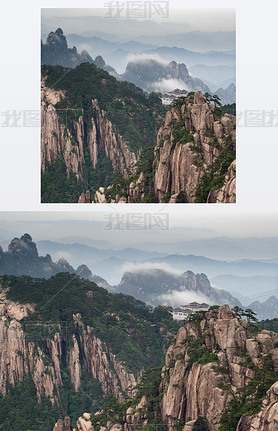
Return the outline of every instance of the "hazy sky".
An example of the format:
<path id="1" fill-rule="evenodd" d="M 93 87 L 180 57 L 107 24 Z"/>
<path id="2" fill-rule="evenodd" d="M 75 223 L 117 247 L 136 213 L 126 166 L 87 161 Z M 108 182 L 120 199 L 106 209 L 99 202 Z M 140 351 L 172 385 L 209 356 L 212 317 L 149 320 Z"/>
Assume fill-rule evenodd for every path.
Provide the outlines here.
<path id="1" fill-rule="evenodd" d="M 116 244 L 123 245 L 146 242 L 174 242 L 221 236 L 226 236 L 234 238 L 245 237 L 271 237 L 278 236 L 277 213 L 256 212 L 210 211 L 168 211 L 167 207 L 158 214 L 151 212 L 146 212 L 145 219 L 143 213 L 130 208 L 128 213 L 116 212 L 112 210 L 105 212 L 80 211 L 76 212 L 0 212 L 0 241 L 9 240 L 15 236 L 20 236 L 25 232 L 29 232 L 36 241 L 41 239 L 59 240 L 65 237 L 80 238 L 91 240 L 109 241 Z M 167 222 L 167 213 L 169 217 L 169 229 L 162 230 L 160 223 Z M 134 229 L 143 227 L 144 219 L 147 229 Z M 154 226 L 158 222 L 158 226 Z"/>
<path id="2" fill-rule="evenodd" d="M 133 38 L 140 36 L 158 36 L 162 35 L 182 33 L 190 31 L 235 31 L 235 9 L 207 9 L 203 8 L 199 9 L 170 9 L 168 18 L 159 18 L 153 15 L 152 20 L 143 18 L 131 19 L 126 19 L 124 14 L 121 19 L 112 18 L 104 18 L 108 10 L 104 8 L 92 9 L 42 9 L 42 34 L 45 34 L 56 29 L 57 27 L 61 27 L 65 33 L 70 33 L 81 34 L 88 31 L 96 31 L 110 34 L 114 34 L 124 39 Z"/>

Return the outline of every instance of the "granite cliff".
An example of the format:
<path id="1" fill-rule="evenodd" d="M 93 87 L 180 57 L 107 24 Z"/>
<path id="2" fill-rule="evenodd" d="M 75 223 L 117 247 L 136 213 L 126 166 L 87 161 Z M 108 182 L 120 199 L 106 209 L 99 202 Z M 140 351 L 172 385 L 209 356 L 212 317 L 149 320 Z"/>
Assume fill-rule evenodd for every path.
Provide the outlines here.
<path id="1" fill-rule="evenodd" d="M 106 426 L 102 425 L 102 431 L 112 430 L 157 429 L 191 431 L 199 430 L 212 431 L 273 431 L 277 429 L 278 415 L 277 383 L 278 377 L 278 334 L 264 330 L 260 331 L 256 326 L 243 320 L 226 305 L 219 307 L 213 307 L 210 311 L 193 316 L 179 331 L 174 342 L 168 349 L 161 375 L 160 383 L 156 381 L 157 393 L 147 393 L 140 398 L 135 399 L 132 405 L 127 408 L 121 420 L 116 416 L 108 421 Z M 84 431 L 99 429 L 99 423 L 105 419 L 105 411 L 93 416 L 87 413 L 78 419 L 75 430 Z M 151 403 L 155 395 L 157 403 Z"/>
<path id="2" fill-rule="evenodd" d="M 224 203 L 234 203 L 236 199 L 236 193 L 235 174 L 236 170 L 235 159 L 236 126 L 234 116 L 223 112 L 221 108 L 217 106 L 218 100 L 212 98 L 208 95 L 203 96 L 201 92 L 197 92 L 176 100 L 166 114 L 163 124 L 157 133 L 157 143 L 154 150 L 143 154 L 143 159 L 138 165 L 135 176 L 133 175 L 131 182 L 117 182 L 106 190 L 95 195 L 94 202 L 123 202 L 134 203 L 138 202 L 191 203 L 195 202 Z"/>

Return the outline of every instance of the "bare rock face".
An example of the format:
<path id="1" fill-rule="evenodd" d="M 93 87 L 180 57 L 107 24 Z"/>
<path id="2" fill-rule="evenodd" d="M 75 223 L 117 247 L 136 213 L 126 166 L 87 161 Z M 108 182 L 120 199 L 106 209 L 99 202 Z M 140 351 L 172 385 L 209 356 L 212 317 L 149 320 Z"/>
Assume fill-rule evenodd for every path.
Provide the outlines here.
<path id="1" fill-rule="evenodd" d="M 209 193 L 207 202 L 210 203 L 236 203 L 236 161 L 233 161 L 228 170 L 223 187 L 217 190 L 213 189 Z"/>
<path id="2" fill-rule="evenodd" d="M 251 366 L 245 365 L 248 361 L 255 366 L 261 366 L 261 358 L 268 353 L 274 361 L 276 354 L 275 344 L 278 339 L 278 334 L 267 331 L 263 331 L 254 337 L 248 332 L 246 322 L 233 314 L 228 306 L 220 306 L 219 311 L 205 313 L 205 319 L 200 322 L 200 327 L 194 323 L 188 322 L 179 330 L 175 344 L 171 346 L 167 352 L 165 366 L 162 373 L 161 391 L 164 395 L 161 404 L 161 415 L 168 430 L 173 430 L 177 419 L 185 420 L 185 430 L 190 431 L 198 416 L 206 417 L 211 431 L 219 431 L 219 420 L 223 411 L 235 392 L 246 385 L 255 376 L 255 372 Z M 206 363 L 190 362 L 190 354 L 187 346 L 201 337 L 204 341 L 204 346 L 213 356 Z M 264 421 L 267 416 L 267 406 L 273 408 L 272 412 L 277 422 L 277 410 L 276 398 L 273 391 L 277 389 L 275 385 L 268 393 L 268 400 L 259 415 L 252 418 L 253 422 Z M 271 430 L 276 428 L 251 427 L 245 428 L 239 424 L 238 431 L 253 430 Z M 242 419 L 242 423 L 246 423 L 246 419 Z M 224 374 L 220 371 L 225 369 Z"/>
<path id="3" fill-rule="evenodd" d="M 4 395 L 7 391 L 8 385 L 14 386 L 20 381 L 24 380 L 28 375 L 32 374 L 37 393 L 38 400 L 40 400 L 42 395 L 48 397 L 53 404 L 56 401 L 59 394 L 59 387 L 62 383 L 59 359 L 61 355 L 61 340 L 58 333 L 51 339 L 47 340 L 47 347 L 50 361 L 45 362 L 45 356 L 40 348 L 36 349 L 33 342 L 28 341 L 25 334 L 24 327 L 21 323 L 22 318 L 27 316 L 28 312 L 33 310 L 33 306 L 30 304 L 21 305 L 5 299 L 5 291 L 2 290 L 1 294 L 0 321 L 0 337 L 1 341 L 0 364 L 0 392 Z M 36 330 L 40 331 L 43 329 L 38 326 Z"/>
<path id="4" fill-rule="evenodd" d="M 73 431 L 94 431 L 94 428 L 90 420 L 91 415 L 88 413 L 84 413 L 82 417 L 79 417 L 77 421 L 76 426 Z"/>
<path id="5" fill-rule="evenodd" d="M 245 415 L 243 415 L 237 427 L 237 431 L 276 431 L 278 428 L 278 382 L 276 382 L 269 390 L 265 399 L 264 399 L 261 411 L 257 414 L 250 417 Z"/>
<path id="6" fill-rule="evenodd" d="M 73 347 L 69 350 L 68 359 L 68 366 L 71 376 L 71 380 L 76 391 L 80 388 L 82 372 L 85 371 L 101 382 L 104 393 L 113 394 L 121 400 L 121 391 L 136 385 L 136 380 L 133 374 L 128 373 L 123 366 L 119 363 L 114 355 L 110 352 L 105 344 L 93 334 L 92 328 L 88 327 L 85 328 L 80 315 L 78 314 L 73 316 L 78 332 L 78 337 L 73 336 Z M 80 359 L 82 355 L 83 366 L 82 370 Z M 113 372 L 111 369 L 110 363 L 113 367 Z"/>
<path id="7" fill-rule="evenodd" d="M 99 149 L 104 151 L 106 155 L 112 162 L 114 172 L 119 171 L 126 175 L 126 169 L 131 167 L 137 162 L 137 157 L 135 153 L 130 151 L 126 143 L 121 136 L 116 132 L 115 128 L 111 122 L 107 117 L 105 111 L 101 110 L 98 105 L 98 102 L 95 98 L 92 102 L 95 113 L 96 114 L 95 119 L 92 119 L 92 131 L 89 140 L 89 147 L 93 164 L 94 166 L 95 160 L 92 156 L 96 150 L 94 150 L 95 141 L 96 141 L 95 131 L 97 131 L 99 138 Z"/>
<path id="8" fill-rule="evenodd" d="M 165 365 L 162 370 L 159 391 L 161 398 L 160 406 L 149 415 L 152 398 L 148 395 L 143 395 L 140 401 L 127 409 L 122 419 L 123 425 L 111 421 L 101 428 L 101 431 L 116 430 L 131 431 L 135 429 L 154 428 L 163 421 L 166 431 L 173 431 L 183 424 L 183 431 L 194 431 L 197 418 L 203 418 L 209 431 L 220 431 L 220 419 L 230 400 L 236 400 L 246 386 L 252 381 L 252 388 L 256 391 L 254 384 L 256 373 L 264 368 L 264 360 L 271 361 L 274 374 L 278 369 L 278 350 L 277 346 L 278 334 L 264 330 L 254 335 L 246 321 L 233 312 L 226 304 L 212 309 L 197 316 L 186 322 L 184 326 L 180 328 L 175 341 L 168 349 L 165 360 Z M 235 429 L 239 431 L 276 431 L 278 427 L 278 381 L 268 390 L 258 413 L 251 416 L 244 415 L 239 418 L 237 425 L 232 425 L 231 431 Z M 86 413 L 78 419 L 75 431 L 93 431 L 92 419 L 90 415 Z M 97 412 L 94 417 L 95 420 L 101 412 Z"/>
<path id="9" fill-rule="evenodd" d="M 100 109 L 96 99 L 92 101 L 94 115 L 89 124 L 85 125 L 85 121 L 83 115 L 83 110 L 76 111 L 77 120 L 68 120 L 69 115 L 67 110 L 60 111 L 56 106 L 66 95 L 65 91 L 56 91 L 47 87 L 43 78 L 41 88 L 41 167 L 43 171 L 46 169 L 47 164 L 51 164 L 57 158 L 62 157 L 68 173 L 73 172 L 78 179 L 82 178 L 85 159 L 84 153 L 85 147 L 89 150 L 91 166 L 96 169 L 100 150 L 112 161 L 112 165 L 114 172 L 119 171 L 126 175 L 126 168 L 132 169 L 137 160 L 137 156 L 134 152 L 130 151 L 126 143 L 107 117 L 106 112 Z M 87 197 L 81 195 L 80 202 L 86 201 Z M 85 127 L 87 131 L 85 135 Z"/>
<path id="10" fill-rule="evenodd" d="M 86 193 L 82 193 L 79 198 L 78 201 L 78 203 L 91 203 L 91 201 L 90 190 L 87 190 Z"/>
<path id="11" fill-rule="evenodd" d="M 222 118 L 218 119 L 215 114 L 215 109 L 204 97 L 201 92 L 196 92 L 193 98 L 186 98 L 184 105 L 173 107 L 167 112 L 163 125 L 160 129 L 157 136 L 157 145 L 155 149 L 155 153 L 154 168 L 155 172 L 154 181 L 154 191 L 159 202 L 162 202 L 165 195 L 173 196 L 181 190 L 185 192 L 189 203 L 194 202 L 196 187 L 205 169 L 215 161 L 228 140 L 235 146 L 235 117 L 225 113 Z M 175 128 L 178 125 L 183 132 L 183 135 L 175 133 Z"/>
<path id="12" fill-rule="evenodd" d="M 66 110 L 57 112 L 56 105 L 61 99 L 65 97 L 65 92 L 61 91 L 56 91 L 45 86 L 44 80 L 42 81 L 41 96 L 41 167 L 43 171 L 46 169 L 46 165 L 51 163 L 58 158 L 62 157 L 65 164 L 67 172 L 73 172 L 79 179 L 82 174 L 83 164 L 85 160 L 84 155 L 83 143 L 84 139 L 84 125 L 82 116 L 73 124 L 73 128 L 76 134 L 76 138 L 75 140 L 67 125 L 67 118 L 68 114 Z M 60 116 L 64 118 L 65 125 L 61 120 Z"/>
<path id="13" fill-rule="evenodd" d="M 69 417 L 65 417 L 65 419 L 64 420 L 60 419 L 58 421 L 55 425 L 53 431 L 71 431 L 71 421 Z"/>
<path id="14" fill-rule="evenodd" d="M 73 336 L 65 358 L 62 345 L 65 341 L 58 332 L 51 338 L 45 338 L 43 349 L 29 340 L 26 331 L 27 327 L 20 321 L 35 309 L 31 304 L 19 304 L 6 299 L 6 290 L 1 288 L 0 297 L 0 338 L 1 342 L 0 361 L 0 394 L 6 394 L 9 384 L 13 387 L 26 377 L 31 375 L 36 388 L 38 401 L 45 395 L 53 404 L 58 403 L 62 386 L 61 363 L 64 362 L 71 377 L 73 387 L 76 392 L 80 389 L 82 374 L 87 373 L 101 382 L 104 393 L 111 394 L 121 399 L 121 391 L 136 385 L 136 380 L 134 375 L 127 372 L 124 367 L 110 351 L 104 342 L 95 336 L 91 327 L 84 327 L 80 315 L 74 315 L 73 319 L 77 329 L 77 334 Z M 36 329 L 40 337 L 44 328 L 36 323 Z"/>

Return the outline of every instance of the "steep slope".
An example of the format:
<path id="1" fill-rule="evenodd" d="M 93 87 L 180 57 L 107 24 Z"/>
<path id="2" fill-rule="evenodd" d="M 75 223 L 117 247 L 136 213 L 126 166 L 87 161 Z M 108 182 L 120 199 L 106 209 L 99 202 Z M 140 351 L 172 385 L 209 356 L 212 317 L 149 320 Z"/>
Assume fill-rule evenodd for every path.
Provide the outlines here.
<path id="1" fill-rule="evenodd" d="M 61 65 L 67 67 L 74 67 L 78 64 L 84 62 L 88 62 L 92 64 L 93 60 L 90 56 L 87 51 L 83 50 L 81 54 L 78 53 L 76 47 L 68 48 L 66 37 L 65 37 L 61 28 L 59 28 L 54 32 L 50 32 L 44 45 L 41 41 L 41 64 L 57 65 Z"/>
<path id="2" fill-rule="evenodd" d="M 220 89 L 216 90 L 214 94 L 215 94 L 221 99 L 221 103 L 224 105 L 227 104 L 231 104 L 236 102 L 236 87 L 234 83 L 231 83 L 227 88 L 223 89 L 224 88 L 218 88 Z"/>
<path id="3" fill-rule="evenodd" d="M 31 429 L 36 426 L 36 431 L 48 431 L 54 427 L 45 418 L 55 418 L 68 413 L 74 420 L 87 408 L 96 411 L 103 406 L 104 397 L 110 395 L 122 401 L 122 392 L 134 387 L 144 368 L 162 363 L 168 338 L 178 329 L 168 311 L 162 308 L 152 310 L 141 302 L 123 295 L 113 295 L 94 284 L 69 274 L 59 274 L 48 280 L 25 277 L 3 276 L 0 282 L 0 335 L 1 339 L 0 360 L 0 425 L 7 431 L 20 429 L 20 424 L 24 424 L 22 429 Z M 30 413 L 24 403 L 20 404 L 22 395 L 40 409 L 35 418 Z M 13 411 L 13 404 L 21 406 L 17 411 Z M 35 421 L 32 426 L 32 417 Z"/>
<path id="4" fill-rule="evenodd" d="M 236 120 L 234 116 L 224 113 L 217 97 L 207 94 L 203 96 L 201 92 L 187 94 L 189 96 L 176 99 L 167 113 L 162 126 L 158 131 L 156 148 L 146 149 L 137 165 L 136 174 L 128 179 L 117 178 L 112 187 L 108 188 L 95 195 L 95 202 L 123 202 L 134 203 L 138 202 L 203 203 L 234 203 L 236 198 L 235 189 L 235 169 Z"/>
<path id="5" fill-rule="evenodd" d="M 75 430 L 81 431 L 95 429 L 107 422 L 102 431 L 123 429 L 129 431 L 139 428 L 191 431 L 273 431 L 277 429 L 278 417 L 277 387 L 278 373 L 278 334 L 264 330 L 260 332 L 256 325 L 244 321 L 227 306 L 213 307 L 209 312 L 196 314 L 180 329 L 174 342 L 168 349 L 160 378 L 155 370 L 149 371 L 139 388 L 137 396 L 133 400 L 127 399 L 122 406 L 125 410 L 120 410 L 119 406 L 110 409 L 104 408 L 101 414 L 95 415 L 86 414 L 78 420 Z"/>
<path id="6" fill-rule="evenodd" d="M 257 301 L 252 302 L 248 307 L 255 311 L 257 313 L 258 317 L 260 320 L 277 318 L 278 316 L 278 299 L 276 296 L 272 295 L 272 296 L 267 299 L 267 300 L 263 302 Z"/>
<path id="7" fill-rule="evenodd" d="M 133 83 L 137 86 L 149 92 L 153 91 L 157 91 L 164 93 L 177 87 L 189 91 L 196 91 L 209 92 L 209 89 L 200 79 L 190 76 L 185 64 L 178 64 L 177 62 L 173 61 L 166 65 L 153 59 L 144 59 L 140 60 L 127 63 L 126 71 L 123 75 L 124 79 Z"/>
<path id="8" fill-rule="evenodd" d="M 42 183 L 42 202 L 77 202 L 80 195 L 88 189 L 94 192 L 101 186 L 106 186 L 112 183 L 115 173 L 120 172 L 125 178 L 137 160 L 142 148 L 155 143 L 157 124 L 161 114 L 165 111 L 158 96 L 153 94 L 147 97 L 141 90 L 126 82 L 120 82 L 108 74 L 92 64 L 85 63 L 73 69 L 66 69 L 59 66 L 43 66 L 42 71 L 42 91 L 41 95 L 42 109 L 41 145 Z"/>
<path id="9" fill-rule="evenodd" d="M 154 191 L 160 203 L 165 199 L 165 195 L 171 195 L 176 202 L 179 192 L 184 191 L 184 201 L 189 202 L 207 201 L 208 188 L 218 188 L 222 186 L 224 181 L 224 176 L 235 156 L 235 117 L 228 114 L 222 115 L 221 110 L 212 106 L 209 102 L 201 93 L 197 92 L 172 108 L 167 114 L 163 126 L 159 131 L 155 150 L 156 156 L 154 163 L 155 170 L 154 183 Z"/>
<path id="10" fill-rule="evenodd" d="M 207 302 L 213 304 L 219 304 L 228 303 L 232 306 L 237 305 L 241 305 L 239 301 L 226 291 L 212 288 L 206 274 L 195 274 L 189 270 L 179 275 L 170 273 L 159 269 L 150 269 L 124 273 L 121 281 L 117 288 L 118 291 L 133 296 L 138 299 L 156 305 L 161 303 L 172 306 L 183 305 L 181 301 L 186 302 L 190 302 L 194 300 L 201 302 Z"/>

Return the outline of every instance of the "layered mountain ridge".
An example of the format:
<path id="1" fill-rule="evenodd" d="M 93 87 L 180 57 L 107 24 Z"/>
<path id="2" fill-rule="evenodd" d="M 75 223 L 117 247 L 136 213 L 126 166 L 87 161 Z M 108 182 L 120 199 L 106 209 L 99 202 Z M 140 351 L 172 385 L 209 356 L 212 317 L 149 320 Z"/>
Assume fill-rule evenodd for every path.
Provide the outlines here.
<path id="1" fill-rule="evenodd" d="M 202 81 L 190 76 L 186 66 L 173 61 L 167 65 L 154 60 L 130 62 L 123 77 L 137 85 L 122 81 L 105 63 L 101 56 L 86 61 L 84 52 L 77 62 L 78 66 L 67 69 L 61 66 L 43 65 L 42 70 L 42 89 L 41 93 L 42 113 L 41 142 L 42 192 L 42 202 L 117 203 L 158 202 L 185 203 L 198 202 L 221 203 L 235 202 L 235 118 L 221 109 L 218 97 L 209 95 L 209 89 Z M 177 100 L 167 113 L 158 93 L 154 92 L 148 94 L 143 91 L 156 91 L 169 81 L 182 84 L 188 91 L 197 91 Z M 72 55 L 62 31 L 58 30 L 50 34 L 44 49 L 57 54 L 56 64 L 65 65 L 64 56 Z M 47 63 L 47 57 L 42 49 L 42 64 Z M 55 64 L 54 58 L 50 63 Z"/>

